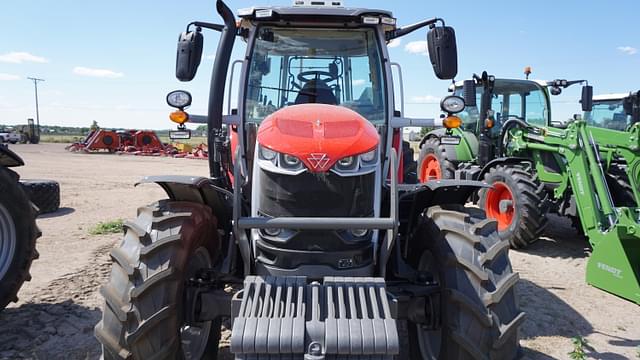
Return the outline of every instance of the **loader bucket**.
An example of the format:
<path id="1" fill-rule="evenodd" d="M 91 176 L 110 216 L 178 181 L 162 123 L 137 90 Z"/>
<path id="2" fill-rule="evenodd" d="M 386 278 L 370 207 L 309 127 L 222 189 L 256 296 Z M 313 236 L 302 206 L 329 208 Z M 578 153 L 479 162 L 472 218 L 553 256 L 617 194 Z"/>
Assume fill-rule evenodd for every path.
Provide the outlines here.
<path id="1" fill-rule="evenodd" d="M 639 209 L 620 208 L 618 223 L 609 232 L 594 234 L 591 230 L 589 235 L 592 240 L 599 239 L 593 242 L 593 252 L 587 264 L 586 280 L 591 285 L 634 302 L 640 305 L 640 224 L 636 223 Z"/>

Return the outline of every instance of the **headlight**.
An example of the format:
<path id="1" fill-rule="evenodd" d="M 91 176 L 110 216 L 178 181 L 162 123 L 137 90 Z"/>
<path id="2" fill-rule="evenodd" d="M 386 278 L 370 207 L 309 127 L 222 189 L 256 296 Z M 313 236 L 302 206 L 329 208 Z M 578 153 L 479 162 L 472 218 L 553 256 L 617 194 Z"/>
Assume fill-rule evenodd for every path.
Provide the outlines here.
<path id="1" fill-rule="evenodd" d="M 458 96 L 447 96 L 442 100 L 440 104 L 441 108 L 444 112 L 451 113 L 458 113 L 464 110 L 465 106 L 464 99 Z"/>
<path id="2" fill-rule="evenodd" d="M 376 151 L 375 149 L 371 151 L 363 154 L 361 155 L 360 156 L 363 162 L 368 163 L 374 162 L 376 159 Z"/>
<path id="3" fill-rule="evenodd" d="M 276 152 L 267 148 L 260 146 L 260 150 L 259 153 L 261 158 L 265 160 L 272 161 L 276 158 L 277 154 Z"/>
<path id="4" fill-rule="evenodd" d="M 190 93 L 186 91 L 182 90 L 177 90 L 170 92 L 167 96 L 166 100 L 169 106 L 180 109 L 182 109 L 190 105 L 192 101 L 192 97 Z"/>
<path id="5" fill-rule="evenodd" d="M 277 172 L 295 175 L 305 170 L 305 168 L 301 160 L 293 155 L 281 153 L 267 148 L 261 145 L 258 145 L 258 158 L 263 169 L 273 172 Z"/>
<path id="6" fill-rule="evenodd" d="M 355 237 L 359 237 L 359 238 L 363 237 L 367 235 L 369 231 L 366 229 L 352 229 L 354 230 L 350 230 L 351 234 Z"/>
<path id="7" fill-rule="evenodd" d="M 283 154 L 281 160 L 282 158 L 281 164 L 283 167 L 291 169 L 296 169 L 300 167 L 301 167 L 301 162 L 297 157 L 287 154 Z"/>
<path id="8" fill-rule="evenodd" d="M 350 156 L 341 159 L 337 162 L 336 166 L 341 170 L 351 170 L 355 168 L 357 164 L 357 157 L 355 156 Z"/>

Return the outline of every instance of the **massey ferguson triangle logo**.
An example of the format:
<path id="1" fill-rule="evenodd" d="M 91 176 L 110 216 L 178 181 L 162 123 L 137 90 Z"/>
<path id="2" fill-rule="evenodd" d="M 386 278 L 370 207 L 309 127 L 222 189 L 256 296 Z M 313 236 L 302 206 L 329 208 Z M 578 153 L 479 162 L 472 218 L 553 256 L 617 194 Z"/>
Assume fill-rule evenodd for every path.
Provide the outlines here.
<path id="1" fill-rule="evenodd" d="M 324 169 L 327 164 L 328 164 L 330 160 L 326 153 L 312 153 L 307 159 L 310 163 L 312 165 L 313 169 Z"/>

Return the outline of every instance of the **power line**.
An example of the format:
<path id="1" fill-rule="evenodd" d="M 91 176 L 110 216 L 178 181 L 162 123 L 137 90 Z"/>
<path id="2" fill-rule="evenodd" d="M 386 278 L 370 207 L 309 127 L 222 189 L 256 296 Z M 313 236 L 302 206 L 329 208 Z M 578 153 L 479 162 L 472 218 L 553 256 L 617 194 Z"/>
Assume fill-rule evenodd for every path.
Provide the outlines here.
<path id="1" fill-rule="evenodd" d="M 36 118 L 37 126 L 38 130 L 40 128 L 39 119 L 39 113 L 38 96 L 37 83 L 40 81 L 44 81 L 46 80 L 32 77 L 28 77 L 27 79 L 32 80 L 34 84 L 35 92 L 35 96 L 36 114 Z"/>

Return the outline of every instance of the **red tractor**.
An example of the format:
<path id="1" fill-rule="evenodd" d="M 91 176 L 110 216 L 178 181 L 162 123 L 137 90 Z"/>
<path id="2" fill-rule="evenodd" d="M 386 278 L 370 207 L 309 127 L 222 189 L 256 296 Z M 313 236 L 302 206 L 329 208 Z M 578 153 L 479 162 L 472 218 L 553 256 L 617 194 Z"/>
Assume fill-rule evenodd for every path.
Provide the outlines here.
<path id="1" fill-rule="evenodd" d="M 519 355 L 518 328 L 525 316 L 519 309 L 514 288 L 519 276 L 512 271 L 508 256 L 509 243 L 498 238 L 495 221 L 486 219 L 482 211 L 463 206 L 470 194 L 484 185 L 471 181 L 448 180 L 406 185 L 397 181 L 404 174 L 400 133 L 404 126 L 434 126 L 434 120 L 403 118 L 402 103 L 395 103 L 392 70 L 401 68 L 390 61 L 387 43 L 426 26 L 430 57 L 436 76 L 450 80 L 457 72 L 455 31 L 436 18 L 399 28 L 391 12 L 343 7 L 341 1 L 297 0 L 292 7 L 255 7 L 239 11 L 239 22 L 222 0 L 215 3 L 224 24 L 192 22 L 179 37 L 176 76 L 183 82 L 195 78 L 203 47 L 202 28 L 221 32 L 211 80 L 207 114 L 210 176 L 157 176 L 144 178 L 140 183 L 158 183 L 169 198 L 139 209 L 137 219 L 125 223 L 125 237 L 111 253 L 113 267 L 110 279 L 100 291 L 106 300 L 102 319 L 94 331 L 103 346 L 103 359 L 216 359 L 223 317 L 231 320 L 230 350 L 237 359 L 513 359 Z M 223 101 L 232 50 L 238 37 L 246 43 L 246 55 L 234 64 L 241 66 L 238 108 L 223 116 Z M 192 96 L 183 90 L 168 94 L 168 104 L 178 109 L 171 116 L 183 130 Z M 460 122 L 454 115 L 465 107 L 462 98 L 448 97 L 441 106 L 450 116 L 443 122 L 451 127 Z"/>

